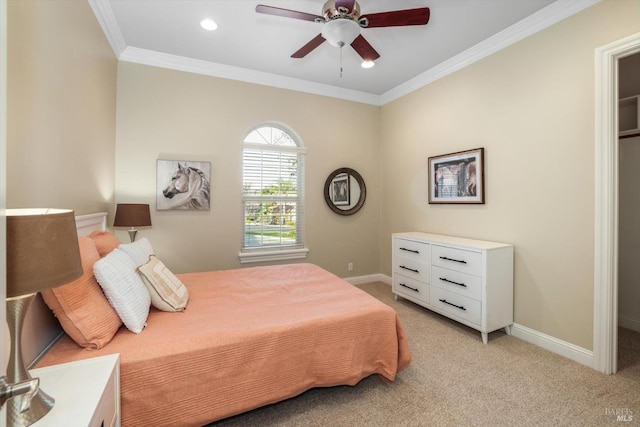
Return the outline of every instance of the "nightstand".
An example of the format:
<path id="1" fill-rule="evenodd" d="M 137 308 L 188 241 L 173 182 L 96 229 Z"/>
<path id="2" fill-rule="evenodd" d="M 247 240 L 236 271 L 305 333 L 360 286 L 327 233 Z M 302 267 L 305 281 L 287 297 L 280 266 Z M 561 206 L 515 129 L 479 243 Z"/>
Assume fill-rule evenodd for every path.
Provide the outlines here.
<path id="1" fill-rule="evenodd" d="M 56 365 L 30 370 L 31 377 L 40 379 L 40 385 L 44 391 L 55 399 L 55 405 L 50 412 L 31 426 L 38 427 L 120 427 L 120 421 L 119 354 L 115 354 Z"/>

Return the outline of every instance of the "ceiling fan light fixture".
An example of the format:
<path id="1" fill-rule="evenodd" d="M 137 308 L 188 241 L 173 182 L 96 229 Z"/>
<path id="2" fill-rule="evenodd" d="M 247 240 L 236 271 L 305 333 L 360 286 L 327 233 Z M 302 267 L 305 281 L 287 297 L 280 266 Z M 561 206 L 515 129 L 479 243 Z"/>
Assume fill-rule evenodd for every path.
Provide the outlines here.
<path id="1" fill-rule="evenodd" d="M 339 19 L 335 19 L 328 22 L 322 27 L 322 37 L 328 41 L 332 45 L 336 47 L 341 47 L 345 45 L 350 45 L 360 33 L 360 26 L 355 21 L 348 19 L 341 18 Z"/>
<path id="2" fill-rule="evenodd" d="M 218 27 L 217 23 L 212 19 L 208 18 L 201 20 L 200 24 L 202 28 L 209 31 L 213 31 L 217 29 Z"/>
<path id="3" fill-rule="evenodd" d="M 375 66 L 375 62 L 372 60 L 365 60 L 361 63 L 361 67 L 367 69 L 371 68 Z"/>

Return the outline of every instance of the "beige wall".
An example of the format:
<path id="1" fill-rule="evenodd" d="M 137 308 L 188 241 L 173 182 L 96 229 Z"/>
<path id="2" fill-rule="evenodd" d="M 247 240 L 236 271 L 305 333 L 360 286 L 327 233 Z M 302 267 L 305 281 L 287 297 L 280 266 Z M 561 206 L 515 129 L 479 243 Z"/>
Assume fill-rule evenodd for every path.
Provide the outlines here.
<path id="1" fill-rule="evenodd" d="M 102 211 L 112 208 L 114 195 L 115 123 L 115 109 L 117 61 L 88 3 L 74 0 L 38 1 L 8 0 L 8 125 L 7 208 L 36 207 L 70 208 L 79 213 Z"/>
<path id="2" fill-rule="evenodd" d="M 308 150 L 306 158 L 306 245 L 310 251 L 306 261 L 316 263 L 340 276 L 354 276 L 377 273 L 379 248 L 378 238 L 380 197 L 379 165 L 379 127 L 380 111 L 378 107 L 274 88 L 130 63 L 120 62 L 118 70 L 117 136 L 116 153 L 116 203 L 150 203 L 153 227 L 139 231 L 138 235 L 148 237 L 159 257 L 175 272 L 200 271 L 241 267 L 238 257 L 242 236 L 241 178 L 242 142 L 247 133 L 263 121 L 284 122 L 300 136 Z M 156 159 L 210 161 L 212 166 L 211 211 L 155 211 Z M 367 200 L 362 210 L 349 218 L 331 211 L 325 203 L 323 193 L 325 178 L 338 167 L 351 167 L 363 175 L 367 188 Z M 120 240 L 128 241 L 126 230 L 117 230 Z M 347 262 L 354 262 L 354 271 L 347 272 Z"/>
<path id="3" fill-rule="evenodd" d="M 391 274 L 390 234 L 397 231 L 417 230 L 513 243 L 515 247 L 515 322 L 587 349 L 592 349 L 593 322 L 594 203 L 594 52 L 596 48 L 640 30 L 640 4 L 634 0 L 605 1 L 466 68 L 382 107 L 381 148 L 382 204 L 380 271 Z M 427 157 L 477 147 L 485 147 L 486 204 L 464 206 L 427 204 Z"/>
<path id="4" fill-rule="evenodd" d="M 152 208 L 153 227 L 139 232 L 151 240 L 158 253 L 175 272 L 239 267 L 240 231 L 241 138 L 254 126 L 270 119 L 288 124 L 301 136 L 307 148 L 307 259 L 345 277 L 391 271 L 390 234 L 397 231 L 418 230 L 510 242 L 516 246 L 515 322 L 588 349 L 592 348 L 593 298 L 594 170 L 594 49 L 640 30 L 640 13 L 637 0 L 608 0 L 382 108 L 290 91 L 116 61 L 87 3 L 83 1 L 8 1 L 9 26 L 7 207 L 49 206 L 70 207 L 81 213 L 114 209 L 115 202 L 144 202 L 155 206 L 155 163 L 158 158 L 212 161 L 212 209 L 207 212 L 157 212 Z M 427 157 L 477 147 L 485 147 L 487 203 L 481 206 L 427 205 Z M 367 182 L 368 198 L 363 211 L 351 217 L 336 216 L 324 203 L 322 191 L 325 178 L 333 169 L 346 166 L 358 170 Z M 354 262 L 354 272 L 346 271 L 347 262 Z M 126 242 L 126 231 L 116 232 Z"/>
<path id="5" fill-rule="evenodd" d="M 7 79 L 6 75 L 7 51 L 7 13 L 6 2 L 0 2 L 0 212 L 4 212 L 6 208 L 6 123 L 7 116 L 6 111 L 6 97 Z M 2 232 L 0 236 L 0 301 L 4 301 L 6 297 L 6 233 Z M 0 376 L 6 375 L 6 368 L 9 357 L 9 351 L 0 351 Z M 0 327 L 0 343 L 6 343 L 9 338 L 8 326 L 5 320 Z M 4 214 L 0 213 L 0 230 L 5 230 L 6 224 L 6 218 Z M 0 303 L 0 319 L 6 319 L 6 305 Z M 0 406 L 0 419 L 5 420 L 4 405 Z"/>
<path id="6" fill-rule="evenodd" d="M 116 59 L 87 1 L 8 0 L 7 142 L 6 203 L 8 208 L 41 207 L 70 208 L 78 214 L 101 211 L 112 210 L 114 194 Z M 37 298 L 28 312 L 23 333 L 23 353 L 28 364 L 58 332 L 59 326 L 40 298 Z"/>

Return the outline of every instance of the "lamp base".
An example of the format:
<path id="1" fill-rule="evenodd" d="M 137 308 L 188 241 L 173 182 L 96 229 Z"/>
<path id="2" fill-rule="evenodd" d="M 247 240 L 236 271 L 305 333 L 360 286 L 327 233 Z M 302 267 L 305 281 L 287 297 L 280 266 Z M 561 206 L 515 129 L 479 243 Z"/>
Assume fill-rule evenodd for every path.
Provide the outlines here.
<path id="1" fill-rule="evenodd" d="M 33 299 L 36 293 L 7 299 L 7 321 L 11 338 L 12 346 L 7 369 L 8 383 L 16 383 L 31 380 L 32 378 L 25 367 L 22 356 L 21 338 L 24 319 Z M 25 394 L 13 397 L 7 401 L 7 426 L 29 426 L 45 416 L 53 408 L 55 399 L 38 388 L 33 395 Z"/>
<path id="2" fill-rule="evenodd" d="M 38 389 L 35 394 L 31 397 L 23 394 L 12 398 L 7 401 L 7 427 L 30 426 L 46 415 L 53 407 L 55 403 L 54 398 L 50 396 L 43 391 Z M 28 410 L 22 411 L 23 405 L 30 405 Z"/>
<path id="3" fill-rule="evenodd" d="M 135 240 L 137 232 L 137 229 L 136 229 L 132 227 L 132 228 L 128 230 L 128 232 L 130 239 L 130 240 L 132 244 Z"/>

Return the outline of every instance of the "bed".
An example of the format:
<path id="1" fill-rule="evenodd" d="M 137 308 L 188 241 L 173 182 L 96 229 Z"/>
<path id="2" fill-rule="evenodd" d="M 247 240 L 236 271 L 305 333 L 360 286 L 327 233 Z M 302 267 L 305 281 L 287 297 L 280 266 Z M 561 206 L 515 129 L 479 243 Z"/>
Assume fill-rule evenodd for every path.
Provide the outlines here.
<path id="1" fill-rule="evenodd" d="M 316 265 L 302 263 L 297 264 L 180 274 L 176 275 L 188 290 L 188 303 L 185 311 L 175 312 L 160 311 L 151 306 L 143 332 L 135 333 L 122 326 L 102 348 L 89 350 L 80 346 L 66 334 L 59 339 L 38 363 L 39 367 L 116 353 L 120 354 L 121 420 L 123 426 L 147 426 L 202 425 L 298 395 L 311 388 L 354 384 L 375 373 L 384 381 L 393 381 L 398 373 L 410 363 L 411 355 L 401 322 L 394 310 L 361 290 Z M 88 230 L 79 226 L 79 235 L 86 235 Z"/>

